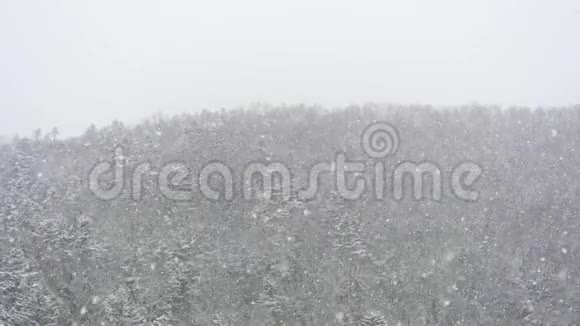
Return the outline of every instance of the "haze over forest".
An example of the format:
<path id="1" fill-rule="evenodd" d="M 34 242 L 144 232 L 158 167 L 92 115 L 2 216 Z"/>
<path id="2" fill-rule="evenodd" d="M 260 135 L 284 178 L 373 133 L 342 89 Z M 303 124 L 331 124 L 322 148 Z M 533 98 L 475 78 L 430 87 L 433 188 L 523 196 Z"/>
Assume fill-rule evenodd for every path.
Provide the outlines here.
<path id="1" fill-rule="evenodd" d="M 90 124 L 105 126 L 115 119 L 132 125 L 158 112 L 173 114 L 245 106 L 255 102 L 320 105 L 331 107 L 371 102 L 408 104 L 461 105 L 477 102 L 488 105 L 562 106 L 580 103 L 580 4 L 573 0 L 501 0 L 479 1 L 450 0 L 434 1 L 316 1 L 298 0 L 284 3 L 260 0 L 195 2 L 187 1 L 101 1 L 92 3 L 69 0 L 50 1 L 25 0 L 0 2 L 0 135 L 30 135 L 36 127 L 48 131 L 57 126 L 63 136 L 81 135 Z"/>

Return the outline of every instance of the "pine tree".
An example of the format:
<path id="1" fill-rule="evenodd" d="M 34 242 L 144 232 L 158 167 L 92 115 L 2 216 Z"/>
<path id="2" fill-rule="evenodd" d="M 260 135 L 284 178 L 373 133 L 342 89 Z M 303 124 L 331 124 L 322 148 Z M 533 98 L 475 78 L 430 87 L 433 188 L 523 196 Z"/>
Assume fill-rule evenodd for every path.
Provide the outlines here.
<path id="1" fill-rule="evenodd" d="M 360 326 L 387 326 L 387 324 L 386 320 L 383 315 L 378 312 L 371 312 L 362 318 L 360 322 Z"/>

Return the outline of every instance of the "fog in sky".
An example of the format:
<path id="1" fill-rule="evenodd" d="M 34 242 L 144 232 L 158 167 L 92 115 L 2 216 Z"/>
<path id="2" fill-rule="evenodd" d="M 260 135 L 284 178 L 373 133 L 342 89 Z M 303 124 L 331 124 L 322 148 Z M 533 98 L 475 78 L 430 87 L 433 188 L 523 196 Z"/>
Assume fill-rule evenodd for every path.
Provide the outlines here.
<path id="1" fill-rule="evenodd" d="M 246 105 L 255 102 L 317 104 L 335 106 L 369 102 L 448 105 L 473 103 L 505 105 L 563 105 L 580 103 L 580 1 L 550 0 L 466 0 L 344 1 L 330 0 L 256 1 L 180 1 L 176 0 L 102 1 L 67 0 L 63 1 L 0 0 L 0 134 L 29 134 L 35 128 L 49 129 L 56 125 L 64 135 L 79 135 L 90 124 L 103 125 L 116 118 L 132 124 L 157 112 L 174 113 Z"/>

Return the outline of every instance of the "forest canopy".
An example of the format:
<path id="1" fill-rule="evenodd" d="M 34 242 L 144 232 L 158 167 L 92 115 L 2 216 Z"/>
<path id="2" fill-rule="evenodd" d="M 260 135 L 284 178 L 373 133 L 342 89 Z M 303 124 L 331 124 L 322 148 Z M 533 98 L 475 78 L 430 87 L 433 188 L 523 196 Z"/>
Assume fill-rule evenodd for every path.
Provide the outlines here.
<path id="1" fill-rule="evenodd" d="M 411 106 L 380 106 L 368 105 L 335 110 L 303 106 L 209 112 L 168 117 L 157 116 L 131 127 L 118 121 L 101 128 L 90 126 L 82 136 L 60 139 L 57 129 L 45 134 L 37 130 L 30 138 L 17 137 L 0 146 L 0 325 L 472 325 L 574 325 L 580 323 L 580 182 L 580 107 L 545 109 L 483 107 L 475 105 L 452 109 Z M 284 162 L 294 171 L 305 171 L 316 163 L 332 160 L 339 151 L 351 159 L 374 163 L 361 149 L 360 136 L 368 124 L 383 120 L 397 128 L 401 141 L 397 152 L 385 160 L 390 166 L 404 161 L 435 162 L 445 175 L 460 161 L 476 162 L 484 171 L 477 182 L 478 200 L 467 201 L 445 194 L 440 200 L 393 199 L 377 200 L 368 194 L 351 201 L 338 196 L 332 180 L 325 180 L 317 196 L 305 201 L 295 196 L 211 201 L 197 194 L 187 201 L 172 201 L 157 190 L 154 173 L 143 179 L 143 196 L 136 201 L 128 191 L 108 201 L 93 196 L 88 185 L 89 172 L 99 161 L 111 159 L 116 145 L 126 149 L 125 167 L 130 169 L 145 161 L 158 167 L 171 162 L 184 162 L 193 172 L 209 162 L 219 161 L 240 172 L 251 162 Z M 292 176 L 296 183 L 307 184 L 307 178 L 299 172 Z"/>

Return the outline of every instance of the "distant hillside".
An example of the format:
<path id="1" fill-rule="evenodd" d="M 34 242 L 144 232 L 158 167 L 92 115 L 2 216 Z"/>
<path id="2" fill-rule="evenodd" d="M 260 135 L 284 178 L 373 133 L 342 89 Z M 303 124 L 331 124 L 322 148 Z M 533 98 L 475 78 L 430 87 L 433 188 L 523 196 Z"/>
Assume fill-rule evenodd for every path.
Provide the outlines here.
<path id="1" fill-rule="evenodd" d="M 441 110 L 425 107 L 371 106 L 332 110 L 299 106 L 281 109 L 213 112 L 154 119 L 130 128 L 118 122 L 101 129 L 91 127 L 82 136 L 60 141 L 56 134 L 14 140 L 13 145 L 0 148 L 0 324 L 81 325 L 414 325 L 572 325 L 580 323 L 580 218 L 580 110 L 576 108 L 545 110 L 487 108 L 478 106 Z M 333 160 L 340 153 L 371 168 L 357 175 L 375 181 L 375 163 L 384 162 L 386 181 L 399 164 L 430 162 L 442 172 L 442 199 L 433 200 L 428 186 L 422 199 L 414 200 L 410 179 L 404 185 L 404 199 L 394 200 L 392 183 L 385 184 L 385 199 L 377 199 L 371 191 L 354 200 L 342 198 L 328 174 L 322 176 L 317 196 L 304 201 L 293 192 L 289 201 L 279 197 L 242 199 L 241 173 L 251 162 L 281 162 L 290 167 L 295 184 L 308 185 L 306 173 L 314 164 Z M 95 196 L 88 186 L 89 174 L 99 161 L 112 161 L 114 148 L 123 147 L 124 188 L 116 198 L 106 200 Z M 201 195 L 196 179 L 204 165 L 218 161 L 230 167 L 236 186 L 233 200 L 211 200 Z M 398 131 L 398 146 L 392 155 L 377 159 L 369 156 L 360 140 L 367 127 L 377 121 L 386 121 Z M 459 163 L 469 161 L 483 168 L 481 176 L 470 188 L 480 195 L 474 202 L 457 198 L 449 178 Z M 192 193 L 187 200 L 173 200 L 159 190 L 160 171 L 165 164 L 180 162 L 189 169 L 187 175 L 172 171 L 172 189 Z M 152 171 L 144 172 L 141 182 L 132 184 L 135 168 L 148 161 Z M 112 190 L 116 183 L 111 173 L 103 175 L 100 186 Z M 209 184 L 219 192 L 228 185 L 218 175 Z M 423 181 L 436 184 L 432 174 Z"/>

